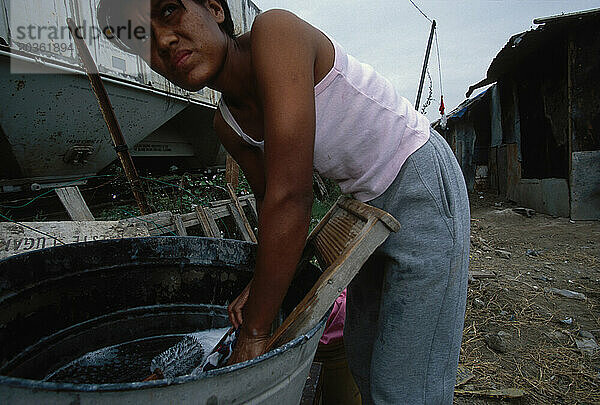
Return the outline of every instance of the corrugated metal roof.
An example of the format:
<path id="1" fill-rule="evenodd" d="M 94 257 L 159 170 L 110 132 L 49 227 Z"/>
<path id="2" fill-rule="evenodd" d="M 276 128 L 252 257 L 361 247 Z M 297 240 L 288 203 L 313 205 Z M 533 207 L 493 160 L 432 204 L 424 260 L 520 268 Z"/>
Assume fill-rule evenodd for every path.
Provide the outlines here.
<path id="1" fill-rule="evenodd" d="M 569 13 L 564 13 L 559 15 L 544 17 L 537 18 L 533 20 L 534 24 L 542 24 L 550 22 L 561 21 L 565 21 L 569 19 L 573 19 L 580 20 L 586 18 L 595 14 L 600 13 L 600 8 L 593 9 L 581 11 Z"/>
<path id="2" fill-rule="evenodd" d="M 490 89 L 487 89 L 476 96 L 472 98 L 468 99 L 464 101 L 456 108 L 450 112 L 447 116 L 448 120 L 461 118 L 465 115 L 469 108 L 473 106 L 484 98 L 484 97 Z"/>
<path id="3" fill-rule="evenodd" d="M 535 29 L 523 32 L 512 36 L 507 43 L 495 57 L 487 71 L 487 77 L 478 83 L 471 86 L 465 96 L 469 97 L 475 89 L 488 85 L 495 82 L 504 75 L 517 69 L 525 58 L 543 46 L 554 41 L 560 37 L 564 37 L 568 33 L 568 29 L 574 24 L 578 24 L 591 21 L 600 20 L 600 9 L 592 9 L 579 12 L 535 19 L 534 23 L 544 23 Z"/>
<path id="4" fill-rule="evenodd" d="M 489 88 L 477 95 L 472 98 L 465 100 L 457 107 L 451 111 L 447 115 L 447 120 L 450 121 L 457 120 L 463 117 L 469 110 L 469 109 L 484 100 L 485 96 L 490 93 L 490 89 L 494 86 L 490 86 Z M 431 126 L 435 128 L 440 123 L 440 119 L 439 119 L 431 123 Z"/>

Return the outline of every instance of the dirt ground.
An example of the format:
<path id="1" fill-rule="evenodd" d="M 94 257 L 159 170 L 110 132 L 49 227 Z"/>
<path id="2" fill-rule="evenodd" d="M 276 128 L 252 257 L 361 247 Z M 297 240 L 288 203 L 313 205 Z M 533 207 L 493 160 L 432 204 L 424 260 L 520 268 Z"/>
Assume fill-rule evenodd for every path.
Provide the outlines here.
<path id="1" fill-rule="evenodd" d="M 518 403 L 523 404 L 600 404 L 600 351 L 595 344 L 600 341 L 600 221 L 575 222 L 538 213 L 530 217 L 515 212 L 516 205 L 500 199 L 491 193 L 480 192 L 471 195 L 472 220 L 470 269 L 472 276 L 469 283 L 466 316 L 460 361 L 462 370 L 472 378 L 457 386 L 454 404 Z M 574 292 L 575 298 L 568 298 L 551 291 L 552 288 Z M 519 398 L 496 399 L 492 394 L 502 394 L 497 391 L 509 393 Z"/>

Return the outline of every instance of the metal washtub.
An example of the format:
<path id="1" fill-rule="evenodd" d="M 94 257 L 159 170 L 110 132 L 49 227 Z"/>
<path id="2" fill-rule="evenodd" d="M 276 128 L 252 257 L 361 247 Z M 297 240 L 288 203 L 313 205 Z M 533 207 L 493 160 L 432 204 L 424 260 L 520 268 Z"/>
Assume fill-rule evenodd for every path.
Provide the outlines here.
<path id="1" fill-rule="evenodd" d="M 298 404 L 327 316 L 320 319 L 310 330 L 282 346 L 254 360 L 194 376 L 179 377 L 171 380 L 102 384 L 78 384 L 42 381 L 47 374 L 89 352 L 113 345 L 159 335 L 180 334 L 229 325 L 225 305 L 238 295 L 251 278 L 255 259 L 255 245 L 240 241 L 191 237 L 152 237 L 101 241 L 55 247 L 12 257 L 0 262 L 0 399 L 6 404 L 98 404 L 102 403 L 145 404 L 159 403 L 232 404 L 246 403 L 283 404 Z M 284 302 L 282 316 L 287 316 L 310 289 L 321 273 L 308 263 L 293 283 Z"/>

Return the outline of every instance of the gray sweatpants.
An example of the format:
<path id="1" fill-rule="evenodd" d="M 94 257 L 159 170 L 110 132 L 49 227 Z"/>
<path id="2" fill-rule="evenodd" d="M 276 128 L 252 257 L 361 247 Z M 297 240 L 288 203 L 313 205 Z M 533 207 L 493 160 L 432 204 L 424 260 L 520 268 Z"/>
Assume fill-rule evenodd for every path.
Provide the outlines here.
<path id="1" fill-rule="evenodd" d="M 363 404 L 452 404 L 453 394 L 464 320 L 468 274 L 470 219 L 468 196 L 462 172 L 449 146 L 439 134 L 433 130 L 429 141 L 409 157 L 392 185 L 380 196 L 368 203 L 391 213 L 401 224 L 400 231 L 391 235 L 369 259 L 349 286 L 344 338 L 350 368 L 361 393 Z"/>

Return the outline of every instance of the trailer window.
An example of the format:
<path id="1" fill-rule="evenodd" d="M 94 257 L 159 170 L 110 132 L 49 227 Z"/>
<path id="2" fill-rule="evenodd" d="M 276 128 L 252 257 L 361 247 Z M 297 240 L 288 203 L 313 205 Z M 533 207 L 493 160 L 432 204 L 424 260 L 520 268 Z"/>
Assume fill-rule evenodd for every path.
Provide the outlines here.
<path id="1" fill-rule="evenodd" d="M 118 57 L 112 56 L 112 66 L 117 69 L 124 71 L 126 70 L 126 61 L 123 59 Z"/>

